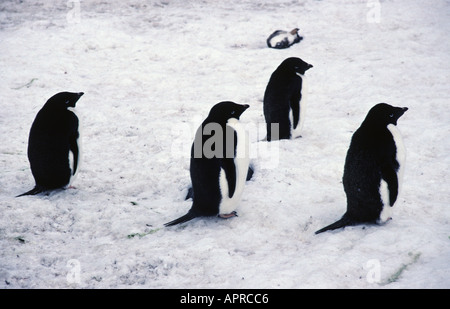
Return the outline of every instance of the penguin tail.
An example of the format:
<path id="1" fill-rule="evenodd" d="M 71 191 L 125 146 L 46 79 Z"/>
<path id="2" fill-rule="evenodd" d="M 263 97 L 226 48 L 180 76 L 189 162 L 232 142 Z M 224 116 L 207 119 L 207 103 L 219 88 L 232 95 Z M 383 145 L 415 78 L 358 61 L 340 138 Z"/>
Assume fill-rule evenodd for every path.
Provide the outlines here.
<path id="1" fill-rule="evenodd" d="M 344 214 L 342 218 L 339 220 L 319 230 L 314 233 L 317 234 L 330 230 L 333 230 L 354 224 L 354 221 L 349 218 L 347 214 Z"/>
<path id="2" fill-rule="evenodd" d="M 35 186 L 34 188 L 29 191 L 26 192 L 22 194 L 15 196 L 18 197 L 29 195 L 34 195 L 44 192 L 42 191 L 46 191 L 44 189 L 38 186 Z"/>
<path id="3" fill-rule="evenodd" d="M 183 216 L 179 217 L 179 218 L 164 224 L 165 227 L 173 226 L 179 224 L 189 221 L 197 217 L 193 212 L 189 211 L 188 213 Z"/>

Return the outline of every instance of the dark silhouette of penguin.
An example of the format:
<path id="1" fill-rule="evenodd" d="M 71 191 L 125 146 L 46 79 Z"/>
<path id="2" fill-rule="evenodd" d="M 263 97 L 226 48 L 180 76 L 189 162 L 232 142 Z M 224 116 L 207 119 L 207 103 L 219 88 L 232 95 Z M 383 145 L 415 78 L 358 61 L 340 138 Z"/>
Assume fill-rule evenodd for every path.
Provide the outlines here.
<path id="1" fill-rule="evenodd" d="M 397 121 L 409 108 L 394 107 L 385 103 L 380 103 L 371 108 L 362 124 L 353 135 L 347 154 L 344 167 L 343 184 L 347 199 L 347 211 L 340 220 L 317 231 L 316 234 L 329 230 L 365 223 L 374 223 L 381 224 L 391 219 L 391 211 L 397 199 L 402 179 L 405 158 L 406 154 L 400 133 L 396 127 Z"/>
<path id="2" fill-rule="evenodd" d="M 43 192 L 62 188 L 70 184 L 71 179 L 77 172 L 79 160 L 79 151 L 78 142 L 79 134 L 78 129 L 79 121 L 74 112 L 67 109 L 74 108 L 78 100 L 84 93 L 61 92 L 56 94 L 50 98 L 38 113 L 31 127 L 28 143 L 28 157 L 32 173 L 35 180 L 35 187 L 29 191 L 17 196 L 34 195 Z M 70 166 L 70 157 L 69 152 L 72 152 L 73 162 L 73 167 Z"/>
<path id="3" fill-rule="evenodd" d="M 299 137 L 303 124 L 305 112 L 305 80 L 304 75 L 306 71 L 314 66 L 307 63 L 300 58 L 292 57 L 284 60 L 272 74 L 265 91 L 263 103 L 263 107 L 267 130 L 267 141 L 282 139 L 287 139 Z M 274 132 L 271 131 L 274 125 Z"/>
<path id="4" fill-rule="evenodd" d="M 299 30 L 300 29 L 296 28 L 290 31 L 290 32 L 282 30 L 277 30 L 270 35 L 267 39 L 266 42 L 268 47 L 278 49 L 284 49 L 289 47 L 296 43 L 300 42 L 303 38 L 298 33 Z"/>
<path id="5" fill-rule="evenodd" d="M 193 201 L 192 206 L 187 214 L 177 219 L 165 224 L 165 226 L 170 226 L 185 222 L 201 216 L 218 216 L 222 218 L 228 218 L 236 216 L 236 209 L 241 197 L 249 170 L 249 158 L 247 133 L 238 121 L 241 115 L 249 106 L 227 101 L 214 105 L 210 111 L 208 116 L 203 122 L 197 131 L 191 150 L 190 169 L 190 175 L 192 183 L 192 195 Z"/>

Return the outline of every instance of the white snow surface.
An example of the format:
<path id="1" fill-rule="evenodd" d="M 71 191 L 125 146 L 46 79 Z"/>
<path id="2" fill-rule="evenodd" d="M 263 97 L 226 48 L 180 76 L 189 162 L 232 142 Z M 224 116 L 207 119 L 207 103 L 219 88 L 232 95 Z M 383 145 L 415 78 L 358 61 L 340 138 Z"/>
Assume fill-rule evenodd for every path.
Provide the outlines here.
<path id="1" fill-rule="evenodd" d="M 413 0 L 309 0 L 215 1 L 147 0 L 34 1 L 2 0 L 0 4 L 0 288 L 287 288 L 450 288 L 450 138 L 450 37 L 450 1 L 441 0 L 425 1 Z M 407 153 L 403 185 L 391 220 L 383 225 L 356 226 L 315 235 L 315 231 L 339 219 L 346 210 L 346 198 L 341 181 L 346 152 L 352 135 L 373 105 L 380 102 L 410 108 L 398 121 Z M 225 220 L 218 218 L 199 218 L 176 227 L 163 228 L 163 224 L 186 213 L 192 202 L 184 200 L 189 184 L 189 150 L 196 130 L 214 104 L 227 100 L 251 106 L 240 118 L 250 131 L 254 176 L 245 186 L 237 217 Z M 44 195 L 14 198 L 35 185 L 26 155 L 28 135 L 34 117 L 49 97 L 60 91 L 85 92 L 76 108 L 82 127 L 82 163 L 73 188 Z M 296 56 L 315 66 L 307 72 L 309 86 L 307 114 L 301 138 L 269 143 L 261 141 L 265 136 L 262 98 L 270 75 L 286 57 Z M 264 41 L 275 29 L 287 30 L 298 27 L 304 40 L 285 50 L 269 49 Z"/>

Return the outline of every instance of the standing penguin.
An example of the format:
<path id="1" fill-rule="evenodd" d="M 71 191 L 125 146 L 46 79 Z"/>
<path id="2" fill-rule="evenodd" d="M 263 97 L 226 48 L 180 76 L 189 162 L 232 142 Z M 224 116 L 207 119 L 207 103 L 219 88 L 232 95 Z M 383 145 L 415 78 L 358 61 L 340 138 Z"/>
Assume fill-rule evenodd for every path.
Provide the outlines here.
<path id="1" fill-rule="evenodd" d="M 299 28 L 295 28 L 289 32 L 282 30 L 277 30 L 270 35 L 267 39 L 266 42 L 268 47 L 278 49 L 283 49 L 287 48 L 296 43 L 300 42 L 303 38 L 298 34 Z"/>
<path id="2" fill-rule="evenodd" d="M 307 63 L 300 58 L 292 57 L 284 60 L 272 74 L 265 91 L 263 103 L 263 107 L 267 130 L 267 141 L 279 139 L 287 139 L 299 137 L 304 122 L 306 94 L 304 73 L 314 66 Z M 272 125 L 278 124 L 278 132 L 272 132 Z"/>
<path id="3" fill-rule="evenodd" d="M 368 223 L 382 224 L 391 219 L 391 211 L 397 199 L 402 180 L 406 153 L 400 133 L 396 126 L 398 120 L 409 108 L 394 107 L 385 103 L 380 103 L 371 108 L 362 124 L 353 135 L 347 154 L 345 162 L 343 180 L 344 190 L 347 197 L 347 211 L 340 220 L 317 231 L 316 234 L 326 231 L 357 224 Z"/>
<path id="4" fill-rule="evenodd" d="M 70 184 L 77 171 L 79 162 L 79 151 L 78 142 L 79 134 L 78 129 L 79 121 L 76 115 L 67 108 L 74 108 L 76 103 L 84 93 L 61 92 L 56 94 L 50 98 L 38 113 L 32 125 L 29 136 L 28 145 L 28 157 L 32 173 L 35 180 L 35 186 L 32 190 L 17 196 L 34 195 L 46 191 L 62 188 Z M 70 151 L 72 154 L 73 165 L 70 167 Z"/>
<path id="5" fill-rule="evenodd" d="M 218 103 L 212 107 L 208 116 L 203 122 L 197 131 L 191 150 L 190 169 L 190 175 L 192 183 L 192 191 L 193 205 L 187 214 L 177 219 L 165 224 L 165 226 L 170 226 L 185 222 L 200 216 L 213 216 L 217 215 L 222 218 L 228 218 L 236 216 L 236 209 L 244 188 L 249 168 L 248 136 L 246 132 L 239 122 L 239 117 L 250 105 L 242 105 L 227 101 Z"/>

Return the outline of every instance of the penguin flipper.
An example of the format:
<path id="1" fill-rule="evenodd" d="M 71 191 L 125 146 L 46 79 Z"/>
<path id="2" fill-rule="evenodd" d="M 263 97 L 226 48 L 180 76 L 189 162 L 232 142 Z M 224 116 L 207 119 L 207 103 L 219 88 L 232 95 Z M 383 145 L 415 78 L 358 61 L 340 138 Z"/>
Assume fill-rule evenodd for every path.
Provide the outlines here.
<path id="1" fill-rule="evenodd" d="M 228 185 L 228 194 L 229 198 L 232 198 L 235 192 L 236 188 L 236 176 L 237 178 L 236 171 L 236 167 L 233 158 L 223 158 L 221 166 L 225 173 L 225 175 Z"/>
<path id="2" fill-rule="evenodd" d="M 293 123 L 291 124 L 293 129 L 296 129 L 299 123 L 300 119 L 300 112 L 304 112 L 300 110 L 300 103 L 302 96 L 301 92 L 302 88 L 302 84 L 303 82 L 301 78 L 299 78 L 299 82 L 295 89 L 294 93 L 290 99 L 290 107 L 292 111 Z"/>
<path id="3" fill-rule="evenodd" d="M 77 171 L 79 160 L 79 149 L 76 140 L 70 143 L 70 148 L 72 152 L 73 156 L 73 164 L 72 175 L 75 175 Z"/>
<path id="4" fill-rule="evenodd" d="M 35 195 L 41 193 L 45 191 L 44 189 L 38 186 L 35 186 L 34 188 L 22 194 L 15 196 L 18 197 L 29 195 Z"/>
<path id="5" fill-rule="evenodd" d="M 330 230 L 332 230 L 345 227 L 346 226 L 353 225 L 355 222 L 349 218 L 348 217 L 347 215 L 344 215 L 341 219 L 319 230 L 314 233 L 317 234 Z"/>
<path id="6" fill-rule="evenodd" d="M 389 194 L 389 198 L 390 206 L 393 206 L 397 199 L 398 195 L 398 190 L 399 186 L 397 173 L 396 172 L 395 167 L 384 166 L 381 170 L 382 174 L 382 179 L 385 180 L 388 186 Z"/>
<path id="7" fill-rule="evenodd" d="M 165 227 L 173 226 L 175 225 L 189 221 L 197 217 L 195 214 L 190 211 L 188 213 L 183 216 L 179 217 L 179 218 L 164 224 Z"/>

